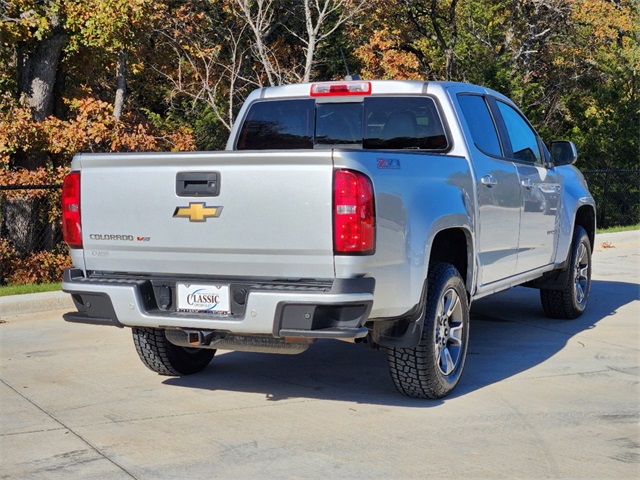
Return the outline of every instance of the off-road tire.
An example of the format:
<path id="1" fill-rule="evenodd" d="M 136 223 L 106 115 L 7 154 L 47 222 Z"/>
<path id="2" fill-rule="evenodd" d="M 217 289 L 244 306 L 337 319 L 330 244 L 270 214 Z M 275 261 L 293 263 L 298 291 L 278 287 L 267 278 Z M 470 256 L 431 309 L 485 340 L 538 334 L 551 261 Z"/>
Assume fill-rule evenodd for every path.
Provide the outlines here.
<path id="1" fill-rule="evenodd" d="M 586 309 L 590 293 L 592 264 L 591 259 L 591 247 L 589 238 L 583 227 L 576 225 L 571 246 L 569 267 L 570 271 L 567 285 L 561 290 L 540 289 L 540 295 L 542 306 L 546 316 L 556 319 L 574 319 L 580 316 Z"/>
<path id="2" fill-rule="evenodd" d="M 173 376 L 188 375 L 202 371 L 210 362 L 216 352 L 212 349 L 202 349 L 183 347 L 174 345 L 166 338 L 164 329 L 148 328 L 133 328 L 132 333 L 135 346 L 138 354 L 143 364 L 153 371 L 161 375 Z"/>
<path id="3" fill-rule="evenodd" d="M 464 367 L 468 345 L 469 331 L 469 305 L 464 283 L 457 269 L 451 264 L 438 262 L 430 265 L 428 277 L 426 302 L 423 320 L 424 324 L 420 343 L 414 348 L 387 348 L 387 355 L 389 370 L 393 381 L 398 391 L 407 396 L 415 398 L 436 399 L 444 397 L 454 389 L 460 378 Z"/>

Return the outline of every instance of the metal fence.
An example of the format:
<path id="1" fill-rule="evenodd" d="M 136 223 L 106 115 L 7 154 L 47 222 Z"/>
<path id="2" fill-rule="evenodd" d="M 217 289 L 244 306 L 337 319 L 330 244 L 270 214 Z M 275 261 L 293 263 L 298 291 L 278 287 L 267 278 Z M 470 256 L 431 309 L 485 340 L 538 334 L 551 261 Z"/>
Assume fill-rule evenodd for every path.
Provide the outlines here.
<path id="1" fill-rule="evenodd" d="M 640 223 L 640 169 L 602 169 L 600 170 L 586 170 L 582 172 L 588 183 L 590 191 L 596 201 L 597 211 L 597 224 L 599 228 L 603 228 L 632 225 Z"/>
<path id="2" fill-rule="evenodd" d="M 68 249 L 63 241 L 60 217 L 61 185 L 16 185 L 14 186 L 0 186 L 0 285 L 59 281 L 63 278 L 61 268 L 68 263 Z"/>
<path id="3" fill-rule="evenodd" d="M 40 252 L 67 252 L 67 247 L 63 244 L 60 219 L 60 185 L 19 185 L 17 186 L 0 186 L 0 285 L 5 283 L 6 266 L 15 258 L 21 259 Z M 640 169 L 627 169 L 625 170 L 587 170 L 583 171 L 597 205 L 597 221 L 600 228 L 629 225 L 640 223 Z"/>
<path id="4" fill-rule="evenodd" d="M 46 250 L 51 250 L 62 242 L 59 208 L 61 185 L 20 185 L 18 186 L 0 186 L 0 232 L 2 237 L 10 241 L 12 247 L 18 255 L 24 255 L 34 252 Z"/>

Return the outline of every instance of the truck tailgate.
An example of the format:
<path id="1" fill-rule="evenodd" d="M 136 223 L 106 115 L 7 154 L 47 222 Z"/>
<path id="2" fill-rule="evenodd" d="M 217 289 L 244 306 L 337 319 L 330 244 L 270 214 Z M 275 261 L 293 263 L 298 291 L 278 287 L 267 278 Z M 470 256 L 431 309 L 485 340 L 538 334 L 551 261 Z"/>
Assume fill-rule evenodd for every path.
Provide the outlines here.
<path id="1" fill-rule="evenodd" d="M 151 274 L 203 275 L 227 277 L 333 278 L 332 199 L 333 170 L 331 152 L 326 150 L 315 152 L 206 152 L 159 154 L 82 154 L 74 159 L 73 169 L 81 169 L 81 209 L 85 266 L 86 270 Z M 216 173 L 219 190 L 216 194 L 197 196 L 179 191 L 178 173 Z"/>

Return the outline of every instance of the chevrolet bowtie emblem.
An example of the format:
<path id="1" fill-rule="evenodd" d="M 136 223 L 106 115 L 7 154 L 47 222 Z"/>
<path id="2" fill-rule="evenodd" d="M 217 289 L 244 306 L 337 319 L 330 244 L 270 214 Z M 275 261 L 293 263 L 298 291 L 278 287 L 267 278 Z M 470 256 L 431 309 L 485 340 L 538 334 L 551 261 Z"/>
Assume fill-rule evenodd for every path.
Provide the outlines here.
<path id="1" fill-rule="evenodd" d="M 214 218 L 219 217 L 223 208 L 222 206 L 211 207 L 207 207 L 205 203 L 192 203 L 190 202 L 188 207 L 177 207 L 174 212 L 173 216 L 174 218 L 181 217 L 186 217 L 192 222 L 205 222 L 207 218 Z"/>

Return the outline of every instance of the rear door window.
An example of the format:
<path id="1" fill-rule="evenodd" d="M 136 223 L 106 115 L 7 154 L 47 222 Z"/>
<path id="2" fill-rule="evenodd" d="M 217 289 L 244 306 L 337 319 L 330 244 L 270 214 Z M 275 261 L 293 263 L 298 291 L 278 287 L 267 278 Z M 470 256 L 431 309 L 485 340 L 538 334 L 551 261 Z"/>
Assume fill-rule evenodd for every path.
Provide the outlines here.
<path id="1" fill-rule="evenodd" d="M 503 154 L 494 121 L 484 97 L 477 95 L 466 95 L 458 95 L 458 100 L 467 124 L 471 132 L 472 138 L 476 147 L 486 154 L 497 157 L 503 156 Z"/>
<path id="2" fill-rule="evenodd" d="M 371 149 L 409 149 L 442 150 L 448 149 L 449 144 L 442 121 L 434 101 L 428 97 L 369 97 L 364 100 L 364 110 L 366 125 L 363 147 Z"/>

